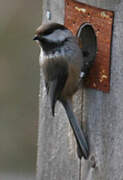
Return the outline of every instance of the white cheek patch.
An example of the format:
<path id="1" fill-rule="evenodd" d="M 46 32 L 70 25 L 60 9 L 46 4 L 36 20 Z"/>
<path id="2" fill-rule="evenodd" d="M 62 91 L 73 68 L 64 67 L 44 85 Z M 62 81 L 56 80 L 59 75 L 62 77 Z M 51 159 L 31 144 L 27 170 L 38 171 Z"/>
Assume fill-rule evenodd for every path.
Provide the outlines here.
<path id="1" fill-rule="evenodd" d="M 64 41 L 66 38 L 67 37 L 71 36 L 73 34 L 68 30 L 55 30 L 54 32 L 48 35 L 44 36 L 45 38 L 46 39 L 50 41 L 56 42 L 59 41 Z"/>

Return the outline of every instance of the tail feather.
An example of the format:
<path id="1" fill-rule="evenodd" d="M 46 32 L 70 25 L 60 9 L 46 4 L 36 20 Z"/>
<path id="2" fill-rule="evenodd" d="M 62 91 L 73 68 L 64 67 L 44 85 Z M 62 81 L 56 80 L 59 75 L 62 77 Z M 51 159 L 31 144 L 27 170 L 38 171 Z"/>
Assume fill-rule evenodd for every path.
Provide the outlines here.
<path id="1" fill-rule="evenodd" d="M 67 101 L 62 101 L 62 103 L 66 111 L 69 121 L 74 133 L 76 140 L 78 144 L 78 147 L 79 151 L 78 155 L 81 159 L 81 155 L 83 155 L 85 159 L 87 159 L 89 154 L 89 150 L 86 138 L 85 137 L 83 130 L 82 130 L 76 117 L 73 112 L 72 105 L 70 101 L 66 100 Z"/>

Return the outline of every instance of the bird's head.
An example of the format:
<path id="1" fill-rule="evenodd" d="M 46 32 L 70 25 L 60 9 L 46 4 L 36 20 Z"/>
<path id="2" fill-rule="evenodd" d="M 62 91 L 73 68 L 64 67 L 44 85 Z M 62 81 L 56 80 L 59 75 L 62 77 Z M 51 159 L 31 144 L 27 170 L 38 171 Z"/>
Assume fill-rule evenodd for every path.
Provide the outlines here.
<path id="1" fill-rule="evenodd" d="M 39 26 L 38 29 L 37 29 L 33 40 L 35 40 L 39 45 L 40 46 L 42 47 L 45 52 L 49 51 L 62 45 L 67 41 L 67 39 L 73 36 L 71 31 L 69 30 L 63 25 L 56 23 L 49 23 L 51 24 L 47 24 Z"/>

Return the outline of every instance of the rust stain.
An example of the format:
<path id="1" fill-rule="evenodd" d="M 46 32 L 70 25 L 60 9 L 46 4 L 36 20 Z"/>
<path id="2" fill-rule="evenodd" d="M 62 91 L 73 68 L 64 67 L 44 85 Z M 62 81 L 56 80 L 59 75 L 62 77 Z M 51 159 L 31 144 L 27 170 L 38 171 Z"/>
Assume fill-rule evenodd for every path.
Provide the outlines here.
<path id="1" fill-rule="evenodd" d="M 96 58 L 93 66 L 90 71 L 88 76 L 85 80 L 85 86 L 91 88 L 95 88 L 99 90 L 101 90 L 105 92 L 109 92 L 110 86 L 110 58 L 111 46 L 112 32 L 112 28 L 114 13 L 111 11 L 94 7 L 83 3 L 77 2 L 74 0 L 65 0 L 65 26 L 69 28 L 73 33 L 75 35 L 76 35 L 81 25 L 88 22 L 92 25 L 96 33 L 97 39 L 98 50 Z"/>

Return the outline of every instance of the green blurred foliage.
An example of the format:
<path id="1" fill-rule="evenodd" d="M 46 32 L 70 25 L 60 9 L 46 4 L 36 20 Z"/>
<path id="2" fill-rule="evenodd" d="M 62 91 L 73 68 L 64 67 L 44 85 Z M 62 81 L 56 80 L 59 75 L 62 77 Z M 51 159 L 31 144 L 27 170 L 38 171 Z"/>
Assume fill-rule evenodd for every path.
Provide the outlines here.
<path id="1" fill-rule="evenodd" d="M 0 69 L 0 171 L 15 171 L 20 172 L 31 171 L 35 171 L 36 167 L 37 134 L 38 112 L 38 104 L 39 82 L 39 69 L 38 56 L 39 52 L 37 47 L 32 39 L 34 34 L 35 30 L 41 22 L 41 0 L 36 1 L 32 0 L 1 0 L 0 3 Z"/>

